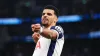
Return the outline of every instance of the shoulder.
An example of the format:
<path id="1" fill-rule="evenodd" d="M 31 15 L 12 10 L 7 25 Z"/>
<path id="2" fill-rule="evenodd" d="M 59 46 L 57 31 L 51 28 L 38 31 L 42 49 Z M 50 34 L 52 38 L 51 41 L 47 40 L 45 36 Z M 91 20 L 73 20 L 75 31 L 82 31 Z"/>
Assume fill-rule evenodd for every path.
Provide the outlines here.
<path id="1" fill-rule="evenodd" d="M 51 29 L 53 29 L 57 31 L 59 33 L 64 33 L 63 28 L 60 26 L 52 26 Z"/>

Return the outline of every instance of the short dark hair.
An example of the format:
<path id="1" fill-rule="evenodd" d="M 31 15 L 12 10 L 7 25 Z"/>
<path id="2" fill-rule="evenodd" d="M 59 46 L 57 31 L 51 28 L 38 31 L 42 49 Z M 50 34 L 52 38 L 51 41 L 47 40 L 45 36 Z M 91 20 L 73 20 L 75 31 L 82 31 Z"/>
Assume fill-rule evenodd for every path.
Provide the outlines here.
<path id="1" fill-rule="evenodd" d="M 48 5 L 43 8 L 45 9 L 49 9 L 54 10 L 55 15 L 58 17 L 59 15 L 59 11 L 55 6 L 51 5 Z"/>

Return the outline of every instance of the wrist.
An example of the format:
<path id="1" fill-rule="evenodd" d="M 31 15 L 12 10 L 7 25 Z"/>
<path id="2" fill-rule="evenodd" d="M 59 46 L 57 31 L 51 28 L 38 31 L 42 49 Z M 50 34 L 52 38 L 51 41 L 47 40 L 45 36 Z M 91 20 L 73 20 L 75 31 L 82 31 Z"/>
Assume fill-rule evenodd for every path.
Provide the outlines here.
<path id="1" fill-rule="evenodd" d="M 43 32 L 43 28 L 41 26 L 40 29 L 39 33 L 42 33 Z"/>

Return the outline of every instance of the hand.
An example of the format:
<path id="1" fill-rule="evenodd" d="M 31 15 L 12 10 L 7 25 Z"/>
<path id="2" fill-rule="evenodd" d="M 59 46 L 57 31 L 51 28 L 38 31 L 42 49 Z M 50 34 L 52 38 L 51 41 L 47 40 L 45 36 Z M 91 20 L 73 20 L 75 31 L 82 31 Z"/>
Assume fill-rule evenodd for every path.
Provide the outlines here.
<path id="1" fill-rule="evenodd" d="M 40 38 L 40 34 L 36 32 L 35 31 L 32 35 L 32 37 L 36 39 Z"/>
<path id="2" fill-rule="evenodd" d="M 32 38 L 33 38 L 36 43 L 40 37 L 40 34 L 36 32 L 35 31 L 33 35 L 32 33 Z"/>
<path id="3" fill-rule="evenodd" d="M 39 32 L 41 27 L 40 24 L 32 24 L 31 27 L 33 32 Z"/>

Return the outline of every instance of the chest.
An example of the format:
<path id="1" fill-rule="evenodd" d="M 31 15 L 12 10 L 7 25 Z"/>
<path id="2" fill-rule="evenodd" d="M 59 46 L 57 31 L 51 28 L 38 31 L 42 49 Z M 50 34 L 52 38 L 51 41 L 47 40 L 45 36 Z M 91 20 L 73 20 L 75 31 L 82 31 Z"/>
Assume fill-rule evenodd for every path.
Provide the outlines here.
<path id="1" fill-rule="evenodd" d="M 42 36 L 41 36 L 36 45 L 36 48 L 42 49 L 47 48 L 49 48 L 50 42 L 51 44 L 51 39 L 46 38 Z"/>

